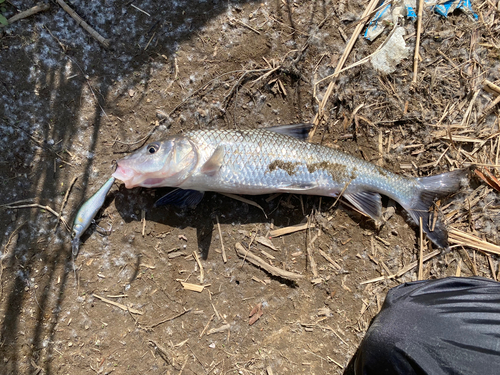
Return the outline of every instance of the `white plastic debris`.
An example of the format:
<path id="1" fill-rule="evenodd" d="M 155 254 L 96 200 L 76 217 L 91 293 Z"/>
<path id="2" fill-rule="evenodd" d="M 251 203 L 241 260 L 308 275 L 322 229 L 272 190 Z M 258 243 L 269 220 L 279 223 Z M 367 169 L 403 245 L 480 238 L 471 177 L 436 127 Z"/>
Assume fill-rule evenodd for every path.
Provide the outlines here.
<path id="1" fill-rule="evenodd" d="M 389 0 L 386 0 L 380 5 L 381 9 L 377 12 L 371 20 L 365 32 L 364 37 L 369 40 L 372 41 L 380 35 L 388 25 L 394 27 L 399 23 L 399 19 L 405 16 L 415 22 L 417 16 L 415 12 L 416 6 L 416 0 L 393 0 L 392 2 Z"/>
<path id="2" fill-rule="evenodd" d="M 389 38 L 385 43 L 380 50 L 377 51 L 371 59 L 371 63 L 376 70 L 384 74 L 389 74 L 395 71 L 397 66 L 403 59 L 408 58 L 411 49 L 407 47 L 403 37 L 405 34 L 405 29 L 402 27 L 397 27 Z"/>

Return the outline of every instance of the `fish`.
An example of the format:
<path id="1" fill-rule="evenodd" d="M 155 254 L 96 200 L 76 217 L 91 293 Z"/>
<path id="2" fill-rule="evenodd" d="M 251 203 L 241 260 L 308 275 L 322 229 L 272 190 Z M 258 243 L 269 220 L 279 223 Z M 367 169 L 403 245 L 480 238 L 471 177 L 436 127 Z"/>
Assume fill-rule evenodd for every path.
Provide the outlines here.
<path id="1" fill-rule="evenodd" d="M 76 257 L 79 251 L 80 241 L 81 237 L 91 224 L 95 216 L 102 206 L 109 191 L 115 181 L 115 177 L 110 177 L 99 190 L 80 207 L 75 217 L 72 229 L 72 239 L 71 243 L 73 256 Z"/>
<path id="2" fill-rule="evenodd" d="M 294 125 L 245 130 L 194 130 L 149 143 L 142 148 L 118 161 L 113 176 L 124 183 L 126 188 L 141 187 L 151 188 L 162 187 L 174 187 L 178 188 L 156 201 L 155 206 L 167 204 L 180 205 L 195 205 L 200 202 L 205 191 L 251 195 L 275 193 L 293 193 L 334 197 L 341 195 L 357 209 L 377 222 L 382 222 L 382 194 L 399 203 L 418 225 L 421 218 L 422 228 L 432 242 L 442 248 L 448 248 L 447 231 L 442 221 L 434 218 L 430 211 L 435 199 L 449 195 L 459 190 L 467 172 L 462 169 L 431 176 L 416 178 L 401 175 L 349 154 L 321 145 L 308 142 L 303 138 L 310 124 Z"/>

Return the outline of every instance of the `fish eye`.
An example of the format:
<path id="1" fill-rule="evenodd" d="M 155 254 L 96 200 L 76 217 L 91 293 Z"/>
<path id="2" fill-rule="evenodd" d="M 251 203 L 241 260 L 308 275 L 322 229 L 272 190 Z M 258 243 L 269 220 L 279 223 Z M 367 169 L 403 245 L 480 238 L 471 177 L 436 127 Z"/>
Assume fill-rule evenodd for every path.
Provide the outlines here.
<path id="1" fill-rule="evenodd" d="M 153 143 L 147 146 L 147 151 L 149 154 L 153 154 L 157 152 L 159 149 L 159 145 L 157 143 Z"/>

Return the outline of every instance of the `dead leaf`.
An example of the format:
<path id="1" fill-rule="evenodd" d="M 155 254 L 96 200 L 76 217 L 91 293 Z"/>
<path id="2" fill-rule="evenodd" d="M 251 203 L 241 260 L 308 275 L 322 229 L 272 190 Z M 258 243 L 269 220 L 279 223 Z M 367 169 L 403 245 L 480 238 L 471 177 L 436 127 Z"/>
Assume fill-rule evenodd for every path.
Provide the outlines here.
<path id="1" fill-rule="evenodd" d="M 500 192 L 500 182 L 489 170 L 485 168 L 485 170 L 484 168 L 485 174 L 476 169 L 475 170 L 475 174 L 487 184 L 494 189 Z"/>
<path id="2" fill-rule="evenodd" d="M 250 319 L 249 320 L 249 325 L 253 325 L 263 314 L 262 305 L 262 303 L 258 303 L 251 311 L 249 315 Z"/>

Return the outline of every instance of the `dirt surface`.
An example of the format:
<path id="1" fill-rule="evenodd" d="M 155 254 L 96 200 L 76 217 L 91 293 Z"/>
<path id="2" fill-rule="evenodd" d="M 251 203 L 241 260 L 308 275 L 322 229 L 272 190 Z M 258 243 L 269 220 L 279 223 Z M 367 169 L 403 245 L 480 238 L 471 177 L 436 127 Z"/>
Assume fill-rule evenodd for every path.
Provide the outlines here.
<path id="1" fill-rule="evenodd" d="M 388 221 L 381 227 L 335 199 L 293 195 L 249 197 L 265 210 L 210 192 L 195 209 L 153 208 L 154 201 L 170 190 L 126 189 L 117 180 L 97 218 L 100 228 L 89 228 L 73 267 L 69 233 L 47 206 L 71 223 L 79 206 L 111 176 L 114 161 L 142 145 L 152 129 L 151 140 L 193 129 L 244 129 L 313 121 L 330 80 L 314 85 L 332 73 L 367 4 L 361 1 L 246 1 L 180 0 L 164 2 L 73 1 L 67 3 L 111 43 L 107 50 L 79 26 L 57 3 L 50 3 L 51 9 L 4 27 L 0 45 L 0 112 L 0 159 L 1 203 L 40 204 L 34 208 L 3 208 L 0 212 L 1 298 L 0 374 L 341 374 L 391 287 L 417 279 L 417 267 L 395 278 L 361 284 L 376 277 L 392 275 L 419 258 L 419 232 L 399 206 L 385 200 Z M 416 25 L 401 19 L 410 53 L 393 74 L 381 75 L 368 63 L 341 73 L 312 141 L 337 148 L 408 176 L 426 176 L 478 163 L 481 167 L 499 164 L 498 109 L 481 118 L 497 94 L 483 89 L 483 79 L 499 84 L 499 29 L 497 4 L 482 2 L 477 22 L 458 10 L 446 18 L 424 11 L 417 84 L 412 85 Z M 494 187 L 471 175 L 469 186 L 440 205 L 448 224 L 498 246 L 500 197 Z M 423 263 L 423 279 L 453 275 L 497 277 L 498 257 L 457 245 Z M 294 282 L 271 275 L 237 256 L 234 245 L 238 242 L 274 266 L 305 276 Z M 387 37 L 389 29 L 372 43 L 359 36 L 345 67 L 373 53 Z M 254 240 L 274 229 L 309 222 L 312 228 L 272 239 L 274 250 Z M 5 7 L 7 18 L 36 4 L 31 1 L 10 0 Z M 184 289 L 182 282 L 206 286 L 201 292 Z M 255 306 L 263 314 L 250 326 L 250 313 Z M 318 267 L 316 276 L 306 256 L 309 249 Z M 498 168 L 478 168 L 482 171 L 498 177 Z M 424 255 L 436 250 L 429 242 L 423 248 Z"/>

